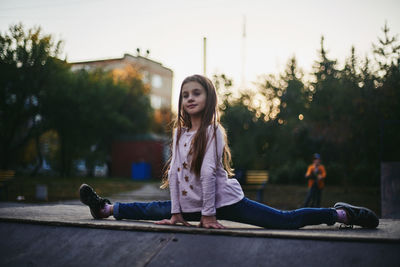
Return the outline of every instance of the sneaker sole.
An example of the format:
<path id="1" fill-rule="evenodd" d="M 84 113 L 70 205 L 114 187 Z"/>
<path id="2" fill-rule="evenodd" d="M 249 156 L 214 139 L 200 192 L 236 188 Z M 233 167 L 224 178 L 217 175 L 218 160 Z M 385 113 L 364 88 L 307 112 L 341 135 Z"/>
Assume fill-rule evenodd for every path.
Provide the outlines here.
<path id="1" fill-rule="evenodd" d="M 83 198 L 84 192 L 84 191 L 88 191 L 89 190 L 93 191 L 93 190 L 90 186 L 86 184 L 82 184 L 79 189 L 80 201 L 84 204 L 89 206 L 89 202 L 88 204 L 87 199 Z"/>

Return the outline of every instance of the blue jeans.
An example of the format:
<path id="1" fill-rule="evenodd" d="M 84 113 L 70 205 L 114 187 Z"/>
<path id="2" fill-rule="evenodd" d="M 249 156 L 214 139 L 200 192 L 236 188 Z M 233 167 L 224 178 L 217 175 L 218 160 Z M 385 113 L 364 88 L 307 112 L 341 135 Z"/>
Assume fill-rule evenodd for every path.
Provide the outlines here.
<path id="1" fill-rule="evenodd" d="M 272 208 L 268 206 L 251 200 L 245 197 L 240 201 L 231 205 L 218 208 L 216 215 L 217 219 L 227 220 L 237 222 L 273 229 L 297 229 L 307 225 L 313 225 L 324 224 L 333 225 L 337 220 L 337 214 L 335 209 L 329 208 L 304 208 L 291 211 L 283 211 Z M 114 218 L 119 219 L 148 220 L 159 220 L 171 218 L 171 201 L 157 201 L 145 203 L 140 202 L 130 203 L 114 203 Z M 184 219 L 188 221 L 199 221 L 201 217 L 201 212 L 195 212 L 193 213 L 182 213 Z"/>

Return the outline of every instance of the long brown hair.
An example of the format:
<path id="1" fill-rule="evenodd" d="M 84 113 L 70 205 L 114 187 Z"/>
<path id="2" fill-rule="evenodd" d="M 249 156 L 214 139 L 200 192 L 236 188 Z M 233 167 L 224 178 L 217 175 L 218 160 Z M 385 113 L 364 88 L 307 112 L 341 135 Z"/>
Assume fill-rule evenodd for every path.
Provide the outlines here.
<path id="1" fill-rule="evenodd" d="M 185 84 L 189 82 L 197 82 L 206 90 L 206 104 L 203 111 L 202 110 L 201 124 L 197 131 L 190 149 L 192 153 L 192 160 L 190 166 L 190 170 L 199 178 L 208 140 L 207 131 L 209 125 L 213 125 L 213 136 L 216 140 L 216 131 L 218 126 L 223 134 L 223 136 L 225 143 L 223 154 L 223 165 L 229 176 L 233 176 L 233 170 L 231 167 L 231 153 L 227 141 L 227 137 L 223 126 L 219 124 L 219 119 L 216 90 L 213 84 L 207 77 L 200 75 L 193 75 L 184 79 L 181 85 L 178 106 L 178 115 L 174 123 L 174 127 L 177 131 L 176 146 L 178 146 L 180 137 L 181 137 L 183 127 L 190 129 L 192 126 L 189 114 L 182 108 L 182 89 Z M 166 171 L 164 172 L 163 181 L 161 188 L 166 188 L 168 185 L 168 172 L 171 159 L 167 163 Z"/>

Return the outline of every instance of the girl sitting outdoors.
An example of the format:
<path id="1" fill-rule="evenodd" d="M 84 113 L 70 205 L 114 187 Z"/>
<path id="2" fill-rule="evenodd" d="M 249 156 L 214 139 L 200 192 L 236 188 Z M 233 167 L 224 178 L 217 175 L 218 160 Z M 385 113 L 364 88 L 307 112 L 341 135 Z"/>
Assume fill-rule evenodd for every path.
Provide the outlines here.
<path id="1" fill-rule="evenodd" d="M 237 180 L 227 177 L 232 174 L 230 166 L 231 157 L 224 128 L 220 125 L 217 110 L 217 97 L 215 88 L 209 79 L 200 75 L 194 75 L 186 78 L 182 83 L 179 97 L 178 116 L 175 123 L 173 138 L 172 155 L 167 177 L 163 182 L 162 188 L 169 186 L 170 190 L 171 201 L 158 201 L 146 203 L 137 202 L 131 203 L 116 203 L 112 205 L 110 201 L 97 195 L 89 185 L 83 184 L 80 188 L 80 196 L 81 202 L 89 206 L 92 216 L 96 219 L 106 218 L 112 215 L 117 219 L 150 220 L 157 220 L 156 224 L 171 225 L 182 224 L 186 226 L 191 226 L 187 221 L 199 221 L 199 227 L 220 229 L 225 228 L 217 219 L 233 221 L 273 229 L 297 229 L 307 225 L 314 225 L 323 224 L 332 225 L 336 222 L 370 228 L 377 228 L 379 220 L 376 214 L 367 208 L 354 206 L 341 202 L 335 204 L 333 208 L 304 208 L 291 211 L 281 211 L 251 200 L 245 197 L 241 187 Z"/>

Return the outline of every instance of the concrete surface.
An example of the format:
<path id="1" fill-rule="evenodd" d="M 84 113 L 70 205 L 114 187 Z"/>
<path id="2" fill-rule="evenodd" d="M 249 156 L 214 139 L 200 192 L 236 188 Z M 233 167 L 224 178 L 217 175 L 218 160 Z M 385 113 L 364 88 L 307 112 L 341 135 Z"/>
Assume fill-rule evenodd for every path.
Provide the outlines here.
<path id="1" fill-rule="evenodd" d="M 225 221 L 219 221 L 229 229 L 207 229 L 179 226 L 159 226 L 150 221 L 133 221 L 127 220 L 117 221 L 112 218 L 101 220 L 93 220 L 87 207 L 75 200 L 61 203 L 38 204 L 0 203 L 0 243 L 2 250 L 0 257 L 0 266 L 193 266 L 360 266 L 399 266 L 400 258 L 400 220 L 381 220 L 378 229 L 370 230 L 357 227 L 353 229 L 341 229 L 339 225 L 329 226 L 324 225 L 310 226 L 297 230 L 270 230 L 248 225 Z M 126 202 L 159 199 L 168 199 L 168 195 L 161 195 L 158 189 L 153 186 L 146 186 L 139 190 L 110 197 L 113 202 L 118 201 Z"/>
<path id="2" fill-rule="evenodd" d="M 0 222 L 0 244 L 2 251 L 0 258 L 0 266 L 164 266 L 216 266 L 220 267 L 229 266 L 335 266 L 379 266 L 384 267 L 399 266 L 400 258 L 399 254 L 400 244 L 384 243 L 289 239 L 202 235 L 193 234 L 148 232 L 82 228 L 78 227 L 52 226 Z"/>
<path id="3" fill-rule="evenodd" d="M 157 225 L 150 221 L 144 221 L 122 220 L 118 221 L 111 217 L 107 219 L 99 220 L 94 220 L 89 213 L 89 208 L 83 205 L 47 204 L 30 204 L 0 203 L 0 221 L 15 222 L 21 222 L 37 224 L 63 226 L 73 226 L 95 228 L 126 230 L 132 230 L 160 232 L 188 233 L 239 236 L 270 237 L 278 237 L 302 239 L 338 240 L 361 241 L 386 242 L 400 242 L 400 220 L 381 220 L 378 229 L 365 229 L 358 227 L 354 227 L 354 229 L 341 229 L 338 223 L 333 226 L 322 225 L 312 226 L 308 226 L 298 230 L 272 230 L 234 222 L 219 220 L 227 229 L 206 229 L 194 227 Z M 195 226 L 198 222 L 190 222 Z"/>

